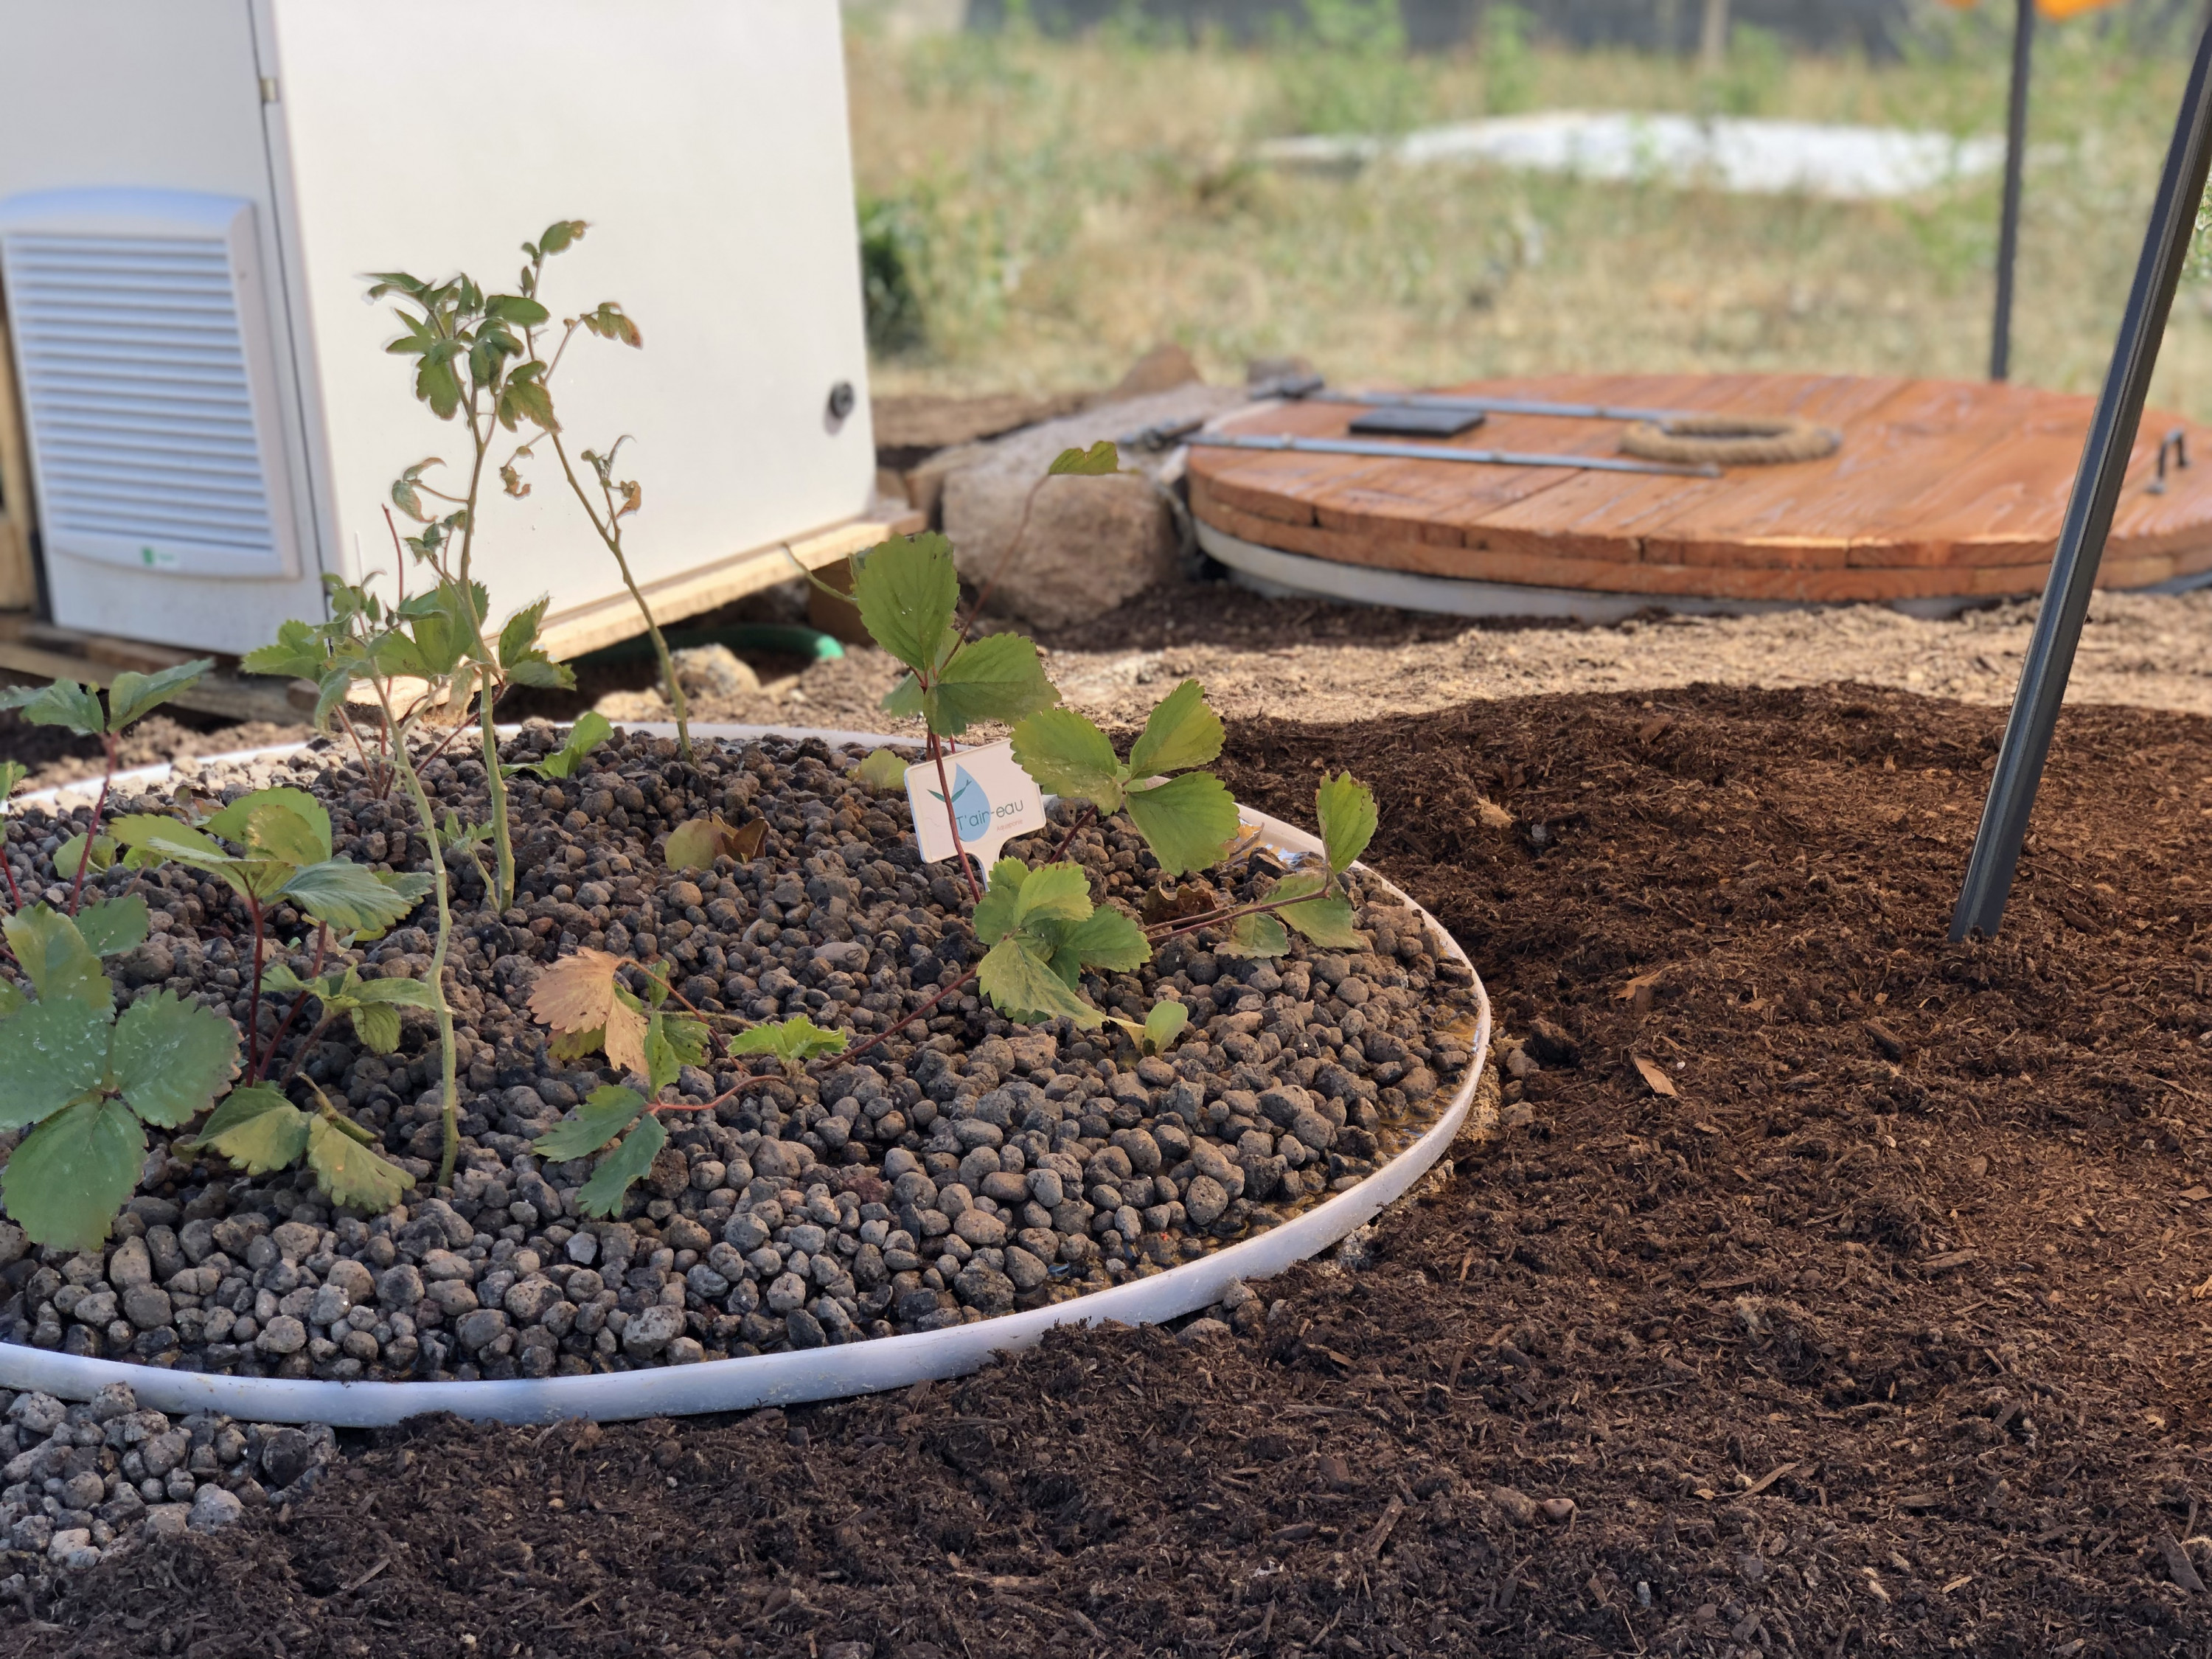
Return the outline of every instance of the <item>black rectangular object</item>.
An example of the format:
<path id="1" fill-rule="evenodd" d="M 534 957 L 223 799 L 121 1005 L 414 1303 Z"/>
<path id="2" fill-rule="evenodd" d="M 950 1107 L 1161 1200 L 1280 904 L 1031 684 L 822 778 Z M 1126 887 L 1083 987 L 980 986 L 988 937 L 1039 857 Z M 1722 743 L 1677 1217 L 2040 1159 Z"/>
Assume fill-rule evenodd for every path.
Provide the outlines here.
<path id="1" fill-rule="evenodd" d="M 1480 426 L 1486 417 L 1481 410 L 1413 405 L 1384 405 L 1370 408 L 1353 419 L 1348 430 L 1354 434 L 1451 437 Z"/>

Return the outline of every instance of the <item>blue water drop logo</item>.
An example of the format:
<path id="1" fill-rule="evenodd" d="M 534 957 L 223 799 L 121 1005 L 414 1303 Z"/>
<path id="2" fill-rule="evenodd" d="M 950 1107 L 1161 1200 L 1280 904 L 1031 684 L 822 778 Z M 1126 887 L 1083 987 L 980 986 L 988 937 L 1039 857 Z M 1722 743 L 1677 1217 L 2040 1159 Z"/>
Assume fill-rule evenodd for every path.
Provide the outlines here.
<path id="1" fill-rule="evenodd" d="M 991 823 L 993 807 L 986 793 L 964 767 L 956 766 L 951 803 L 954 816 L 963 840 L 975 837 Z M 945 797 L 933 789 L 927 791 L 932 799 L 942 802 Z"/>

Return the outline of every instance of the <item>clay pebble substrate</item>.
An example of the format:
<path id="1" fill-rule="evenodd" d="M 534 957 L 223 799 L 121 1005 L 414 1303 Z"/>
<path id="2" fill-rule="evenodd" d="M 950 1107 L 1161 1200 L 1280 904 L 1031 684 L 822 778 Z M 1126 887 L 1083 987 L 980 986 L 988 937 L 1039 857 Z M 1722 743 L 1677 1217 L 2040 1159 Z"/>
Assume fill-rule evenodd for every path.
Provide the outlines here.
<path id="1" fill-rule="evenodd" d="M 410 1012 L 398 1053 L 378 1058 L 334 1023 L 303 1067 L 422 1184 L 386 1215 L 335 1214 L 301 1171 L 250 1182 L 155 1137 L 144 1182 L 100 1255 L 40 1251 L 0 1222 L 0 1340 L 183 1369 L 332 1380 L 539 1376 L 693 1361 L 928 1329 L 1063 1300 L 1190 1259 L 1361 1179 L 1414 1139 L 1470 1063 L 1466 972 L 1431 955 L 1416 914 L 1375 890 L 1358 912 L 1373 951 L 1244 962 L 1206 948 L 1211 934 L 1168 943 L 1141 972 L 1087 983 L 1101 1008 L 1137 1016 L 1170 987 L 1193 1006 L 1191 1035 L 1161 1058 L 1066 1025 L 1015 1026 L 966 993 L 860 1059 L 797 1080 L 766 1074 L 709 1114 L 671 1115 L 671 1140 L 616 1223 L 582 1218 L 575 1199 L 593 1160 L 542 1164 L 529 1142 L 613 1073 L 556 1066 L 526 1006 L 538 970 L 579 945 L 653 962 L 698 1008 L 765 1019 L 802 1011 L 865 1042 L 958 976 L 976 951 L 947 866 L 921 867 L 900 799 L 872 794 L 848 775 L 859 754 L 811 741 L 703 745 L 692 771 L 667 739 L 617 736 L 566 783 L 510 782 L 520 884 L 515 908 L 492 914 L 477 877 L 461 866 L 448 978 L 462 1070 L 463 1146 L 450 1199 L 429 1192 L 441 1139 L 435 1028 Z M 143 890 L 154 909 L 154 936 L 115 965 L 120 1000 L 170 989 L 247 1018 L 246 917 L 225 887 L 172 867 L 104 878 L 108 891 Z M 426 869 L 427 852 L 398 799 L 374 796 L 349 751 L 325 744 L 280 763 L 204 769 L 196 787 L 227 796 L 275 781 L 312 789 L 329 805 L 340 853 L 395 869 Z M 758 860 L 687 874 L 662 865 L 655 844 L 674 823 L 714 811 L 770 825 Z M 1158 871 L 1135 836 L 1110 823 L 1074 842 L 1098 897 L 1135 902 Z M 70 828 L 34 810 L 11 823 L 9 854 L 27 890 L 58 893 L 51 854 Z M 428 904 L 412 924 L 343 957 L 370 977 L 428 971 Z M 466 820 L 484 815 L 480 763 L 432 761 L 425 781 Z M 741 1080 L 738 1067 L 687 1068 L 665 1097 L 708 1102 Z M 280 912 L 272 930 L 303 975 L 312 966 L 301 923 Z M 509 762 L 541 755 L 556 738 L 534 727 L 508 744 Z M 1224 890 L 1247 897 L 1261 872 L 1245 866 Z M 283 1000 L 264 999 L 262 1030 L 276 1029 Z"/>

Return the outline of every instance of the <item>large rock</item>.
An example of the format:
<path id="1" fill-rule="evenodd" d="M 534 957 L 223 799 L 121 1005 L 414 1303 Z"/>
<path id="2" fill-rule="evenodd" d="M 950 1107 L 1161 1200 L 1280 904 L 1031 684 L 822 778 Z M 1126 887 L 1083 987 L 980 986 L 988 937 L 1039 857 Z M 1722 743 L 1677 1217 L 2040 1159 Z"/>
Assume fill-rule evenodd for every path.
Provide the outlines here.
<path id="1" fill-rule="evenodd" d="M 1123 449 L 1124 476 L 1049 477 L 1038 490 L 1019 552 L 994 586 L 989 608 L 1040 626 L 1065 625 L 1114 608 L 1175 572 L 1182 538 L 1174 508 L 1163 494 L 1164 473 L 1181 463 L 1178 451 L 1148 453 Z M 944 481 L 942 521 L 964 578 L 978 585 L 988 581 L 1015 539 L 1030 491 L 1062 450 L 1117 440 L 1149 427 L 1209 418 L 1244 401 L 1242 391 L 1194 383 L 1150 396 L 1109 402 L 976 447 Z"/>

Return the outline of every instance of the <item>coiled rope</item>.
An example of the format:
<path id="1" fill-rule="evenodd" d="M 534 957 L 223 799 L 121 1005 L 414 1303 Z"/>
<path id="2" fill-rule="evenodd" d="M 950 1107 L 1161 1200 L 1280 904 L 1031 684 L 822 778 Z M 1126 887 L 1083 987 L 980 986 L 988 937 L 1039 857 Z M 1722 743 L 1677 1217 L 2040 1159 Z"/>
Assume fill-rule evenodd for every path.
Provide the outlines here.
<path id="1" fill-rule="evenodd" d="M 1796 417 L 1717 415 L 1679 416 L 1663 421 L 1638 421 L 1626 428 L 1620 446 L 1625 453 L 1646 459 L 1686 464 L 1771 465 L 1816 460 L 1836 452 L 1843 438 L 1839 431 Z"/>

